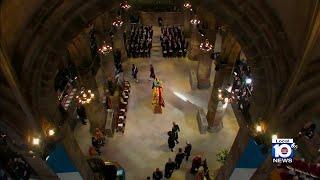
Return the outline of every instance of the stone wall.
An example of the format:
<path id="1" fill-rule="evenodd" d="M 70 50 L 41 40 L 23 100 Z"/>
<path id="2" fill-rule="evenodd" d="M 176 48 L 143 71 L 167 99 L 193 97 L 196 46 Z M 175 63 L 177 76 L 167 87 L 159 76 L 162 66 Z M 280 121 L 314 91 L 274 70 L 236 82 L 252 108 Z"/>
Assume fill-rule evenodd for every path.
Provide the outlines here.
<path id="1" fill-rule="evenodd" d="M 177 24 L 182 25 L 184 24 L 184 18 L 183 13 L 179 12 L 140 12 L 140 16 L 142 24 L 149 25 L 158 25 L 158 17 L 162 17 L 163 21 L 163 25 L 174 25 L 172 24 L 179 25 Z"/>

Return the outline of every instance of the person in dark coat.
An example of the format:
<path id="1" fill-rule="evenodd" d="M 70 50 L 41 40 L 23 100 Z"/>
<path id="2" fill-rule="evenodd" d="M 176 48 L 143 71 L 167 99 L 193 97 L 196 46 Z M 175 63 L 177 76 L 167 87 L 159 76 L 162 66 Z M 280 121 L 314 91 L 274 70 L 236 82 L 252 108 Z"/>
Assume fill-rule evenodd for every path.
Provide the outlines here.
<path id="1" fill-rule="evenodd" d="M 185 154 L 186 153 L 182 152 L 182 148 L 179 148 L 179 151 L 175 158 L 176 168 L 177 169 L 179 169 L 182 162 L 184 158 Z"/>
<path id="2" fill-rule="evenodd" d="M 170 148 L 173 153 L 173 149 L 175 146 L 175 138 L 172 132 L 170 130 L 168 133 L 169 136 L 168 141 L 169 150 Z"/>
<path id="3" fill-rule="evenodd" d="M 210 177 L 209 167 L 208 169 L 207 161 L 205 158 L 202 164 L 202 165 L 204 172 L 204 176 L 205 176 L 207 180 L 208 180 L 212 179 Z"/>
<path id="4" fill-rule="evenodd" d="M 191 153 L 192 147 L 192 146 L 189 142 L 185 143 L 187 144 L 184 151 L 186 159 L 187 162 L 189 158 Z"/>
<path id="5" fill-rule="evenodd" d="M 82 123 L 82 124 L 86 125 L 88 123 L 84 120 L 87 119 L 86 111 L 85 110 L 84 106 L 79 103 L 76 110 L 78 116 Z"/>
<path id="6" fill-rule="evenodd" d="M 192 161 L 192 166 L 190 172 L 193 174 L 195 174 L 200 167 L 202 163 L 202 161 L 201 156 L 197 155 L 199 156 L 195 156 Z"/>
<path id="7" fill-rule="evenodd" d="M 171 159 L 170 157 L 168 161 L 165 165 L 165 176 L 166 178 L 170 178 L 171 177 L 176 165 L 175 164 Z"/>
<path id="8" fill-rule="evenodd" d="M 150 65 L 150 80 L 153 79 L 155 79 L 155 73 L 153 65 Z"/>
<path id="9" fill-rule="evenodd" d="M 153 180 L 161 180 L 163 177 L 163 172 L 158 169 L 160 168 L 156 168 L 156 169 L 153 173 Z"/>
<path id="10" fill-rule="evenodd" d="M 99 142 L 97 138 L 96 137 L 92 137 L 92 145 L 95 149 L 97 153 L 98 151 L 99 156 L 101 153 L 100 149 L 101 145 L 100 143 L 99 145 Z"/>
<path id="11" fill-rule="evenodd" d="M 138 68 L 133 64 L 132 65 L 132 74 L 133 78 L 137 81 L 135 82 L 138 82 L 137 77 L 138 72 Z"/>
<path id="12" fill-rule="evenodd" d="M 173 124 L 172 131 L 174 135 L 174 139 L 177 144 L 179 143 L 178 138 L 178 132 L 180 132 L 180 127 L 179 129 L 178 123 L 177 125 L 174 121 Z"/>

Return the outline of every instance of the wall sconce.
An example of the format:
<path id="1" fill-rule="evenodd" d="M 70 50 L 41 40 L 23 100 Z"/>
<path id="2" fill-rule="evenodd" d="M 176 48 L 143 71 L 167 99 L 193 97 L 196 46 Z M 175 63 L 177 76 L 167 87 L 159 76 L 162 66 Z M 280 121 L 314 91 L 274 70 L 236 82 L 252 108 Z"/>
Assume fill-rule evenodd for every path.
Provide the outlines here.
<path id="1" fill-rule="evenodd" d="M 40 138 L 36 137 L 33 137 L 32 140 L 32 145 L 39 146 L 40 144 Z"/>

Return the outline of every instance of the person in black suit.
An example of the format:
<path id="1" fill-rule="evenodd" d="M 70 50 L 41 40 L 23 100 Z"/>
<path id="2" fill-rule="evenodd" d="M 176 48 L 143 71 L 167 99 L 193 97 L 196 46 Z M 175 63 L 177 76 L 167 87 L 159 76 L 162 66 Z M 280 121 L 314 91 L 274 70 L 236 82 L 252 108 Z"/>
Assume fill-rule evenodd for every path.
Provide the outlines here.
<path id="1" fill-rule="evenodd" d="M 156 169 L 153 173 L 153 180 L 161 180 L 163 177 L 163 172 L 158 169 L 160 168 L 156 168 Z"/>
<path id="2" fill-rule="evenodd" d="M 174 135 L 174 141 L 178 144 L 179 143 L 178 138 L 178 132 L 180 132 L 180 127 L 179 129 L 178 123 L 177 125 L 174 121 L 173 123 L 172 132 Z"/>
<path id="3" fill-rule="evenodd" d="M 187 162 L 189 158 L 191 153 L 192 147 L 192 146 L 189 142 L 185 143 L 187 144 L 184 151 L 186 159 Z"/>
<path id="4" fill-rule="evenodd" d="M 176 166 L 175 164 L 171 159 L 170 157 L 168 161 L 165 165 L 165 176 L 166 178 L 170 178 L 171 177 L 174 170 Z"/>
<path id="5" fill-rule="evenodd" d="M 182 162 L 185 156 L 185 154 L 186 153 L 182 152 L 182 148 L 179 148 L 179 151 L 175 158 L 176 168 L 177 169 L 179 169 Z"/>

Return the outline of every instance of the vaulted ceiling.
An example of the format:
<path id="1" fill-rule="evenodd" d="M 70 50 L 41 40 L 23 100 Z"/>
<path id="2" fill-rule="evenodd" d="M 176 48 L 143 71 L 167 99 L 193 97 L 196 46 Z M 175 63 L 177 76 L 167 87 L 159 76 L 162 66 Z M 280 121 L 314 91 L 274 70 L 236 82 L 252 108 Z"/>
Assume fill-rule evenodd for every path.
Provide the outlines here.
<path id="1" fill-rule="evenodd" d="M 312 114 L 319 110 L 320 102 L 319 84 L 320 80 L 319 43 L 319 2 L 315 0 L 306 1 L 296 0 L 232 0 L 228 1 L 220 0 L 206 0 L 200 1 L 194 0 L 192 2 L 198 13 L 209 22 L 213 17 L 230 28 L 239 42 L 252 67 L 255 81 L 254 92 L 251 111 L 253 118 L 262 117 L 270 121 L 273 127 L 278 128 L 278 122 L 284 124 L 300 115 Z M 30 105 L 29 113 L 32 113 L 35 119 L 48 118 L 54 117 L 57 109 L 55 102 L 55 93 L 53 89 L 53 81 L 59 64 L 66 56 L 66 48 L 68 44 L 76 39 L 93 20 L 104 13 L 110 15 L 108 21 L 112 20 L 113 13 L 121 1 L 113 0 L 30 0 L 26 1 L 18 0 L 2 0 L 0 8 L 0 36 L 2 50 L 11 67 L 20 91 L 25 99 L 26 104 Z M 26 109 L 22 108 L 20 103 L 15 103 L 16 94 L 10 94 L 11 83 L 2 82 L 1 97 L 2 106 L 10 105 L 1 116 L 10 126 L 17 126 L 28 113 Z M 139 3 L 155 3 L 154 1 L 144 0 L 128 1 L 135 6 L 139 6 Z M 292 133 L 301 125 L 296 122 L 297 126 L 292 126 Z M 2 74 L 3 78 L 8 80 L 8 74 Z M 181 1 L 174 2 L 181 5 Z M 21 117 L 16 117 L 18 113 Z"/>

